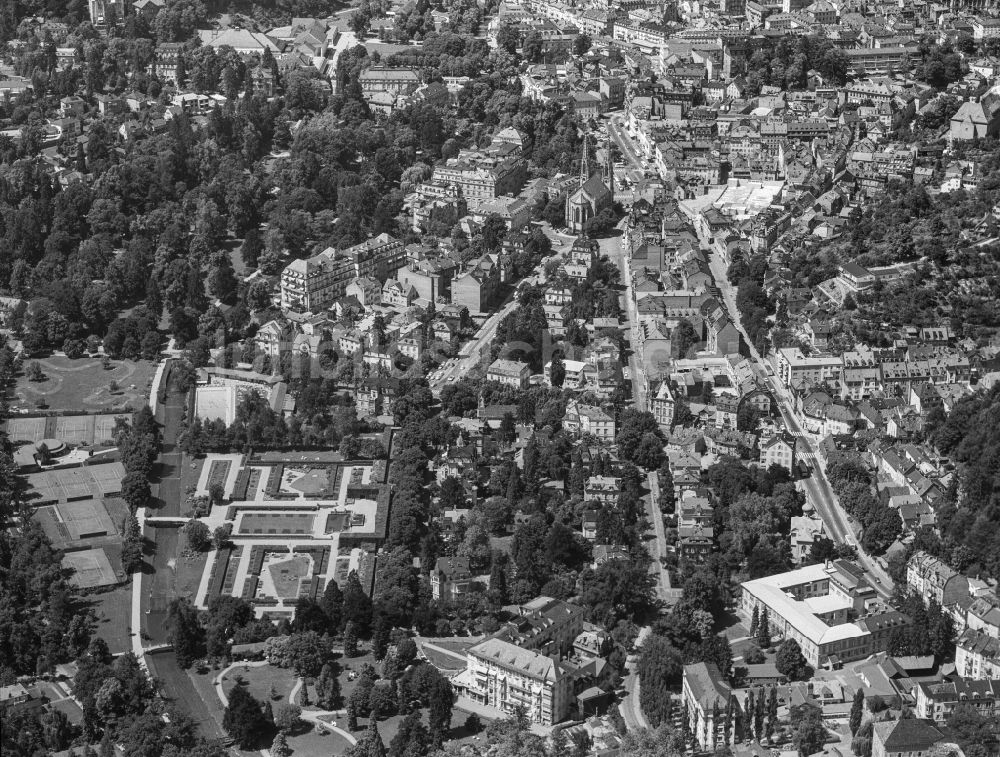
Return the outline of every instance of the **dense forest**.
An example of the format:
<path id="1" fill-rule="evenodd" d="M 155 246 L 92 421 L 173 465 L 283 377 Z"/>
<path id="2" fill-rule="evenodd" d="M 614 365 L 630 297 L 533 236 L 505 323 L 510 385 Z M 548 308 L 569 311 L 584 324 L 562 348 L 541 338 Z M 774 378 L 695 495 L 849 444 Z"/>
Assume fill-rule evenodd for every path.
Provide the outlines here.
<path id="1" fill-rule="evenodd" d="M 113 119 L 91 122 L 85 147 L 74 148 L 75 165 L 92 180 L 64 185 L 54 181 L 38 157 L 44 120 L 66 94 L 137 91 L 165 104 L 173 89 L 149 72 L 156 42 L 191 34 L 195 26 L 178 31 L 160 23 L 176 10 L 193 24 L 201 17 L 197 0 L 176 0 L 158 15 L 151 29 L 135 17 L 100 38 L 86 22 L 71 30 L 67 43 L 79 49 L 78 65 L 56 71 L 52 44 L 32 26 L 18 30 L 24 42 L 14 67 L 32 80 L 35 91 L 0 109 L 0 117 L 23 130 L 21 141 L 0 140 L 0 245 L 10 252 L 0 259 L 0 288 L 31 302 L 15 322 L 30 352 L 59 348 L 78 353 L 88 337 L 107 337 L 106 348 L 114 357 L 153 357 L 161 346 L 161 330 L 170 330 L 182 345 L 202 337 L 214 348 L 252 334 L 251 311 L 269 306 L 263 280 L 245 287 L 235 274 L 233 250 L 240 249 L 244 268 L 276 275 L 289 255 L 302 257 L 330 246 L 343 248 L 385 231 L 412 242 L 414 233 L 399 219 L 404 193 L 431 174 L 433 161 L 488 142 L 497 129 L 513 125 L 526 136 L 525 152 L 539 174 L 569 169 L 578 151 L 577 123 L 557 104 L 522 99 L 516 72 L 517 58 L 451 32 L 429 33 L 413 61 L 431 82 L 453 74 L 473 77 L 459 95 L 457 110 L 421 103 L 378 118 L 370 112 L 356 80 L 361 71 L 379 60 L 360 46 L 341 55 L 336 98 L 311 70 L 292 70 L 279 77 L 282 96 L 271 101 L 249 91 L 254 65 L 229 50 L 187 46 L 182 60 L 183 78 L 198 92 L 222 92 L 230 99 L 200 123 L 182 115 L 169 120 L 166 129 L 120 144 Z M 257 65 L 278 71 L 267 54 Z M 431 230 L 441 238 L 454 233 L 449 227 Z"/>
<path id="2" fill-rule="evenodd" d="M 956 497 L 949 497 L 938 515 L 941 532 L 940 554 L 958 557 L 955 567 L 962 570 L 976 563 L 994 578 L 1000 578 L 1000 387 L 991 391 L 971 396 L 960 401 L 931 437 L 932 443 L 959 465 L 960 481 Z"/>

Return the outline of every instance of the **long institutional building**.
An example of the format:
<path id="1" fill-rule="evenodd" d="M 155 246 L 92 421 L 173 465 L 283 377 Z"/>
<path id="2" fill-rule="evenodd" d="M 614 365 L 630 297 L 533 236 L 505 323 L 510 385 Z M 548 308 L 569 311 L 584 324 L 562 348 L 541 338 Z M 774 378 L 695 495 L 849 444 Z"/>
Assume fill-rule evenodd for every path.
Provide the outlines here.
<path id="1" fill-rule="evenodd" d="M 761 614 L 766 607 L 772 631 L 798 642 L 807 661 L 815 668 L 828 667 L 863 658 L 885 649 L 892 631 L 911 622 L 906 615 L 886 607 L 877 600 L 874 590 L 865 580 L 862 571 L 850 562 L 839 560 L 825 565 L 812 565 L 788 572 L 742 583 L 741 608 L 750 616 L 756 608 Z"/>

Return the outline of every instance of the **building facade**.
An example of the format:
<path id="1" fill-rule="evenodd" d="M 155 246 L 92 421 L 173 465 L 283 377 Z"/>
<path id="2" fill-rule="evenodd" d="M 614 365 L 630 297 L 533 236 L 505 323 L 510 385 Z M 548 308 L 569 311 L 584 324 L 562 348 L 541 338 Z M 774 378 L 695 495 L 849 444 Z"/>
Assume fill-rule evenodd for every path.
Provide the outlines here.
<path id="1" fill-rule="evenodd" d="M 464 680 L 466 694 L 478 703 L 496 708 L 509 715 L 521 707 L 531 722 L 549 726 L 564 720 L 569 715 L 572 699 L 572 678 L 559 662 L 535 651 L 522 648 L 493 637 L 471 647 L 467 654 L 467 667 Z"/>
<path id="2" fill-rule="evenodd" d="M 738 706 L 732 700 L 732 690 L 715 664 L 701 662 L 685 666 L 683 670 L 682 695 L 688 718 L 688 725 L 691 733 L 702 750 L 713 752 L 717 749 L 734 744 L 732 728 L 727 741 L 724 722 L 727 706 Z M 714 717 L 717 711 L 721 717 Z"/>

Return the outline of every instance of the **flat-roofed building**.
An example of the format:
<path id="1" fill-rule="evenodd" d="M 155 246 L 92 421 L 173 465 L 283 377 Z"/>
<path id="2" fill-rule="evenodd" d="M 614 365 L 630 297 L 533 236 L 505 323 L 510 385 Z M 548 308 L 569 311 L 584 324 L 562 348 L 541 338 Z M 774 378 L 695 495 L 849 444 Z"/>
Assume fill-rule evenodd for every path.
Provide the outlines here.
<path id="1" fill-rule="evenodd" d="M 777 361 L 777 370 L 780 380 L 788 387 L 806 382 L 816 384 L 828 382 L 833 383 L 839 382 L 842 370 L 843 362 L 841 356 L 831 355 L 813 355 L 807 356 L 798 348 L 783 348 L 778 350 Z"/>

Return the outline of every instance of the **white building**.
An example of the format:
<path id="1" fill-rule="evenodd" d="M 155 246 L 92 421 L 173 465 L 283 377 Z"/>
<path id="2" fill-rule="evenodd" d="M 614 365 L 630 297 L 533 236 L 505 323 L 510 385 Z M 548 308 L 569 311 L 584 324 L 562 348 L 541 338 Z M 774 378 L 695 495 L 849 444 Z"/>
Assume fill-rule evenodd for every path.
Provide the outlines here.
<path id="1" fill-rule="evenodd" d="M 766 607 L 772 631 L 785 638 L 795 639 L 806 659 L 813 668 L 861 659 L 884 649 L 892 629 L 910 622 L 906 616 L 894 611 L 866 614 L 868 606 L 876 600 L 875 592 L 863 577 L 863 572 L 844 560 L 832 564 L 807 566 L 795 570 L 742 583 L 741 607 L 750 617 L 756 607 L 761 614 Z"/>
<path id="2" fill-rule="evenodd" d="M 614 418 L 597 406 L 574 403 L 567 407 L 563 422 L 563 426 L 569 431 L 582 434 L 588 434 L 607 444 L 614 443 L 616 428 Z"/>
<path id="3" fill-rule="evenodd" d="M 698 744 L 704 750 L 714 752 L 717 748 L 734 745 L 734 734 L 731 728 L 727 742 L 725 731 L 725 712 L 732 696 L 732 690 L 715 664 L 701 662 L 683 667 L 683 701 L 687 712 L 690 730 Z M 720 715 L 719 719 L 714 718 L 717 710 Z M 737 707 L 734 701 L 730 706 Z"/>
<path id="4" fill-rule="evenodd" d="M 544 725 L 554 725 L 569 716 L 573 691 L 572 677 L 558 661 L 532 650 L 525 649 L 492 637 L 472 647 L 467 651 L 467 668 L 455 681 L 457 687 L 478 703 L 496 708 L 511 715 L 519 707 L 523 708 L 530 721 Z"/>
<path id="5" fill-rule="evenodd" d="M 967 629 L 959 638 L 956 644 L 955 668 L 957 673 L 965 678 L 979 680 L 1000 678 L 1000 640 L 979 631 Z"/>
<path id="6" fill-rule="evenodd" d="M 652 398 L 651 405 L 651 410 L 658 424 L 665 427 L 670 428 L 673 426 L 675 409 L 675 401 L 669 386 L 669 382 L 663 381 L 660 385 L 656 395 Z"/>
<path id="7" fill-rule="evenodd" d="M 840 380 L 843 362 L 841 356 L 829 355 L 815 355 L 807 356 L 798 348 L 783 348 L 778 350 L 777 359 L 777 372 L 781 381 L 788 387 L 807 381 L 815 384 L 827 382 L 836 384 Z"/>
<path id="8" fill-rule="evenodd" d="M 525 363 L 501 358 L 493 362 L 487 370 L 486 379 L 490 381 L 494 381 L 521 389 L 526 388 L 531 374 L 530 367 Z"/>

